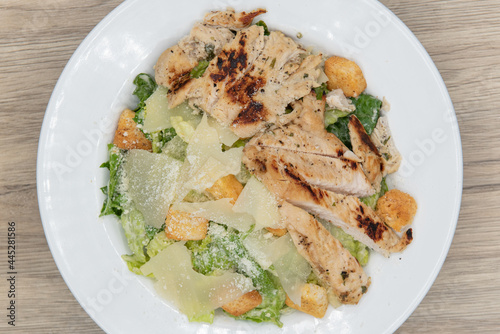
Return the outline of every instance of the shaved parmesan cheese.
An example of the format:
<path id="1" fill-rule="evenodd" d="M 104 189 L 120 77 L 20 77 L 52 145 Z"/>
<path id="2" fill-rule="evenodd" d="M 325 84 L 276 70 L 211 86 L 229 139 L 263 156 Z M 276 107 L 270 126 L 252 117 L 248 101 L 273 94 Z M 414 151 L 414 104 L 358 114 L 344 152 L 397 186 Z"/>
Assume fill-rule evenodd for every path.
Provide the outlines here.
<path id="1" fill-rule="evenodd" d="M 183 121 L 187 122 L 194 128 L 198 125 L 202 116 L 195 112 L 189 107 L 187 101 L 174 108 L 170 109 L 169 110 L 167 97 L 168 89 L 159 85 L 157 89 L 145 102 L 145 117 L 144 124 L 142 129 L 146 132 L 153 132 L 172 127 L 171 116 L 178 116 L 182 117 Z"/>
<path id="2" fill-rule="evenodd" d="M 307 283 L 307 279 L 312 270 L 310 264 L 298 252 L 289 234 L 279 238 L 271 237 L 263 230 L 250 233 L 243 241 L 245 247 L 262 268 L 267 269 L 272 265 L 285 291 L 289 297 L 295 304 L 300 305 L 301 301 L 301 291 L 304 285 Z"/>
<path id="3" fill-rule="evenodd" d="M 263 184 L 254 177 L 251 177 L 243 189 L 233 208 L 234 212 L 245 212 L 251 215 L 255 218 L 256 228 L 270 227 L 275 228 L 279 227 L 279 220 L 278 205 L 275 198 Z"/>
<path id="4" fill-rule="evenodd" d="M 184 211 L 209 220 L 232 227 L 240 231 L 248 231 L 254 223 L 254 219 L 251 215 L 244 213 L 237 213 L 232 210 L 233 205 L 231 203 L 229 198 L 225 198 L 215 201 L 209 201 L 201 203 L 188 203 L 182 202 L 176 203 L 171 207 L 174 210 Z"/>
<path id="5" fill-rule="evenodd" d="M 220 178 L 230 174 L 236 174 L 240 171 L 242 154 L 243 148 L 235 148 L 222 152 L 222 147 L 217 130 L 209 126 L 207 115 L 205 114 L 193 135 L 191 136 L 187 150 L 187 155 L 182 168 L 183 172 L 181 179 L 181 187 L 177 195 L 178 202 L 180 201 L 188 194 L 190 190 L 203 191 L 213 185 Z"/>
<path id="6" fill-rule="evenodd" d="M 310 264 L 298 252 L 289 234 L 287 234 L 273 243 L 273 247 L 277 250 L 286 251 L 284 255 L 273 261 L 273 265 L 283 287 L 290 299 L 297 305 L 301 306 L 301 299 L 302 289 L 307 282 L 307 279 L 312 270 Z"/>
<path id="7" fill-rule="evenodd" d="M 272 252 L 274 249 L 272 246 L 276 239 L 269 232 L 265 232 L 262 228 L 261 230 L 255 231 L 251 233 L 245 238 L 242 240 L 243 244 L 250 254 L 261 267 L 266 270 L 271 266 L 274 258 Z"/>
<path id="8" fill-rule="evenodd" d="M 205 315 L 217 308 L 238 298 L 244 294 L 254 289 L 251 280 L 240 274 L 227 272 L 220 276 L 205 276 L 197 272 L 192 269 L 191 257 L 189 252 L 182 243 L 175 243 L 160 252 L 147 263 L 141 267 L 141 271 L 145 275 L 153 274 L 156 279 L 155 288 L 160 295 L 175 304 L 181 312 L 185 314 L 191 319 Z"/>
<path id="9" fill-rule="evenodd" d="M 216 129 L 217 132 L 219 136 L 219 141 L 225 145 L 230 146 L 231 146 L 240 138 L 232 132 L 229 127 L 226 127 L 219 123 L 215 118 L 211 117 L 208 118 L 208 123 L 212 128 Z"/>
<path id="10" fill-rule="evenodd" d="M 124 184 L 131 199 L 142 214 L 148 224 L 158 228 L 164 223 L 170 204 L 173 202 L 182 164 L 183 163 L 167 155 L 151 153 L 147 151 L 138 149 L 134 149 L 129 151 L 123 166 L 125 171 Z"/>

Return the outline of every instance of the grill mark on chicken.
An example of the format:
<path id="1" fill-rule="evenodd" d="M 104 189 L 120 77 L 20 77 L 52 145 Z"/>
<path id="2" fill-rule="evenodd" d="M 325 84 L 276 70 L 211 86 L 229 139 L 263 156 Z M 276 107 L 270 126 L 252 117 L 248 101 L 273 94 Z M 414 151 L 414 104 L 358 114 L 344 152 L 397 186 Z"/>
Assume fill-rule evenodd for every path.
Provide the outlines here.
<path id="1" fill-rule="evenodd" d="M 178 89 L 182 88 L 191 78 L 190 71 L 186 71 L 182 73 L 180 73 L 172 78 L 172 80 L 171 93 L 175 93 Z"/>
<path id="2" fill-rule="evenodd" d="M 383 233 L 388 229 L 384 224 L 375 222 L 369 217 L 364 217 L 361 215 L 357 215 L 356 220 L 359 222 L 358 227 L 364 229 L 366 234 L 373 240 L 375 241 L 379 241 L 383 239 Z"/>
<path id="3" fill-rule="evenodd" d="M 323 197 L 321 189 L 313 188 L 310 184 L 306 182 L 301 178 L 299 174 L 294 172 L 294 167 L 289 165 L 284 164 L 284 169 L 283 169 L 286 174 L 287 175 L 292 179 L 296 181 L 299 185 L 309 193 L 315 201 L 315 202 L 320 203 L 322 197 Z"/>
<path id="4" fill-rule="evenodd" d="M 238 102 L 244 105 L 250 102 L 257 91 L 266 84 L 266 79 L 262 77 L 255 77 L 251 75 L 247 75 L 242 78 L 233 84 L 228 90 L 228 95 L 234 103 Z"/>
<path id="5" fill-rule="evenodd" d="M 380 155 L 377 148 L 376 147 L 373 143 L 371 139 L 366 132 L 363 126 L 357 117 L 353 115 L 351 115 L 349 119 L 352 124 L 352 125 L 358 134 L 361 140 L 365 145 L 369 147 L 371 151 L 372 151 L 379 156 L 381 156 Z"/>
<path id="6" fill-rule="evenodd" d="M 263 104 L 259 102 L 256 102 L 252 100 L 247 105 L 238 115 L 236 119 L 233 121 L 232 126 L 237 126 L 244 125 L 261 122 L 265 117 L 267 113 L 265 108 Z"/>
<path id="7" fill-rule="evenodd" d="M 412 240 L 412 232 L 408 230 L 401 238 L 381 220 L 372 209 L 361 202 L 357 197 L 341 195 L 325 190 L 320 189 L 307 183 L 289 167 L 285 169 L 278 159 L 278 155 L 269 149 L 258 148 L 254 146 L 246 146 L 244 150 L 243 162 L 255 176 L 261 180 L 267 188 L 279 198 L 319 216 L 324 219 L 341 228 L 356 239 L 386 256 L 394 252 L 401 252 Z M 259 163 L 265 163 L 267 168 L 262 172 Z"/>
<path id="8" fill-rule="evenodd" d="M 237 50 L 228 50 L 230 51 L 223 50 L 217 58 L 217 65 L 218 71 L 210 74 L 210 78 L 216 83 L 225 80 L 228 76 L 230 81 L 234 81 L 237 74 L 246 68 L 247 64 L 247 54 L 244 48 L 241 48 Z M 247 36 L 243 32 L 242 36 L 242 40 Z M 242 45 L 244 46 L 244 42 Z"/>
<path id="9" fill-rule="evenodd" d="M 385 167 L 381 156 L 378 150 L 367 134 L 363 126 L 357 117 L 352 114 L 349 119 L 349 123 L 348 125 L 350 138 L 352 143 L 353 151 L 361 160 L 361 165 L 368 179 L 377 192 L 380 191 L 380 187 L 384 172 Z"/>

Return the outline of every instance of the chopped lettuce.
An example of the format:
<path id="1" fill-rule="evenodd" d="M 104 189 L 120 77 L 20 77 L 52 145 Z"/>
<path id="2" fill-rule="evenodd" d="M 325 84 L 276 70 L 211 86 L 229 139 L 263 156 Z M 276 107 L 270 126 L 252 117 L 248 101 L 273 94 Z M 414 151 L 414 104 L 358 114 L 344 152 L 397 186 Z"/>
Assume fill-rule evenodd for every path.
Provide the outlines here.
<path id="1" fill-rule="evenodd" d="M 141 274 L 140 267 L 149 260 L 149 256 L 150 249 L 160 249 L 160 241 L 156 240 L 158 235 L 164 235 L 163 230 L 164 226 L 159 229 L 147 224 L 141 212 L 137 209 L 132 201 L 125 194 L 121 192 L 122 188 L 123 163 L 125 159 L 125 151 L 120 149 L 112 144 L 108 145 L 109 155 L 109 160 L 101 165 L 101 167 L 110 169 L 110 179 L 107 186 L 101 188 L 106 196 L 101 212 L 101 216 L 112 214 L 116 215 L 120 219 L 125 236 L 129 247 L 132 252 L 132 255 L 123 255 L 122 257 L 126 262 L 129 269 L 134 273 Z M 148 253 L 146 253 L 146 246 L 148 246 Z"/>
<path id="2" fill-rule="evenodd" d="M 151 258 L 155 256 L 161 251 L 169 246 L 175 242 L 176 241 L 168 238 L 167 237 L 164 231 L 165 230 L 160 230 L 154 236 L 146 247 L 146 254 Z"/>
<path id="3" fill-rule="evenodd" d="M 323 224 L 338 241 L 354 256 L 363 267 L 368 263 L 369 257 L 369 248 L 362 243 L 356 240 L 350 235 L 345 232 L 340 228 L 335 226 L 328 222 L 320 220 Z"/>
<path id="4" fill-rule="evenodd" d="M 263 269 L 250 255 L 240 239 L 240 235 L 233 231 L 227 230 L 224 226 L 211 222 L 207 238 L 201 241 L 186 243 L 192 252 L 193 267 L 199 272 L 206 274 L 213 274 L 220 270 L 227 270 L 233 268 L 238 272 L 250 278 L 254 285 L 261 295 L 263 300 L 259 306 L 236 318 L 251 320 L 257 322 L 271 322 L 281 327 L 282 323 L 279 321 L 280 315 L 280 310 L 284 307 L 285 293 L 278 280 L 270 272 Z"/>
<path id="5" fill-rule="evenodd" d="M 353 113 L 360 121 L 368 135 L 371 135 L 375 127 L 380 116 L 380 110 L 382 103 L 380 100 L 368 94 L 363 93 L 357 98 L 351 99 L 356 108 Z M 327 125 L 327 131 L 336 135 L 347 147 L 352 148 L 351 140 L 350 139 L 348 126 L 349 120 L 349 115 L 343 117 L 339 117 L 335 123 Z"/>
<path id="6" fill-rule="evenodd" d="M 161 153 L 164 146 L 170 141 L 177 135 L 175 130 L 172 126 L 172 128 L 168 128 L 163 130 L 158 131 L 147 134 L 147 138 L 148 136 L 152 142 L 152 149 L 154 153 Z"/>
<path id="7" fill-rule="evenodd" d="M 128 245 L 131 250 L 135 256 L 135 260 L 145 263 L 147 259 L 144 249 L 148 244 L 150 240 L 146 231 L 146 224 L 143 216 L 140 211 L 133 207 L 133 202 L 128 202 L 130 203 L 129 208 L 126 209 L 121 216 L 121 221 L 124 232 L 127 239 Z"/>
<path id="8" fill-rule="evenodd" d="M 352 149 L 352 146 L 350 138 L 348 126 L 349 120 L 349 116 L 345 116 L 347 117 L 342 117 L 337 120 L 334 124 L 331 124 L 326 127 L 327 131 L 334 134 L 340 140 L 350 149 Z"/>
<path id="9" fill-rule="evenodd" d="M 173 138 L 176 136 L 176 132 L 173 127 L 150 133 L 143 131 L 143 127 L 146 115 L 145 108 L 147 99 L 156 91 L 158 87 L 154 79 L 149 74 L 142 73 L 137 75 L 133 82 L 136 86 L 133 94 L 137 96 L 139 100 L 138 106 L 135 110 L 134 120 L 139 126 L 138 128 L 145 134 L 146 138 L 152 141 L 152 148 L 154 153 L 161 153 L 163 146 Z"/>
<path id="10" fill-rule="evenodd" d="M 315 88 L 314 88 L 316 95 L 317 100 L 321 100 L 322 99 L 325 94 L 325 96 L 328 94 L 329 90 L 327 89 L 327 85 L 326 83 L 322 83 L 321 85 Z"/>
<path id="11" fill-rule="evenodd" d="M 382 101 L 371 95 L 362 93 L 358 98 L 352 100 L 356 108 L 354 114 L 360 121 L 368 135 L 371 135 L 375 127 L 380 116 L 380 109 L 382 105 Z"/>
<path id="12" fill-rule="evenodd" d="M 336 109 L 330 109 L 325 111 L 324 118 L 324 122 L 326 127 L 327 127 L 332 124 L 336 123 L 339 118 L 345 117 L 351 114 L 353 112 L 348 110 L 344 111 Z"/>
<path id="13" fill-rule="evenodd" d="M 384 195 L 388 190 L 388 186 L 384 177 L 381 182 L 381 190 L 377 193 L 376 193 L 371 196 L 360 198 L 361 201 L 368 206 L 375 210 L 378 199 Z"/>
<path id="14" fill-rule="evenodd" d="M 153 94 L 157 87 L 155 80 L 148 74 L 141 73 L 135 77 L 133 83 L 136 87 L 133 93 L 133 95 L 137 96 L 140 102 L 139 103 L 138 108 L 142 108 L 145 101 L 149 96 Z"/>
<path id="15" fill-rule="evenodd" d="M 110 174 L 108 185 L 101 188 L 102 191 L 106 196 L 100 215 L 103 216 L 113 214 L 120 217 L 123 211 L 123 207 L 126 200 L 124 195 L 120 193 L 118 189 L 120 184 L 121 172 L 121 166 L 123 162 L 125 152 L 112 144 L 108 145 L 109 160 L 99 166 L 102 168 L 106 168 L 109 170 Z"/>

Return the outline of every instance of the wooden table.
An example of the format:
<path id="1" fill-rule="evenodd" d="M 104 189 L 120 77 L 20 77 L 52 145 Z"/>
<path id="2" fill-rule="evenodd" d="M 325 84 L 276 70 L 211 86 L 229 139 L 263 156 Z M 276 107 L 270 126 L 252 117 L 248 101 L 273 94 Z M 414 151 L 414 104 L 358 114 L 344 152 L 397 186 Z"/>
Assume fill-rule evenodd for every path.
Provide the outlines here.
<path id="1" fill-rule="evenodd" d="M 430 291 L 413 315 L 401 326 L 397 333 L 500 333 L 500 62 L 500 3 L 496 0 L 462 0 L 440 1 L 382 0 L 416 35 L 430 54 L 444 78 L 457 112 L 463 144 L 464 160 L 464 188 L 461 214 L 452 246 L 442 270 Z M 17 224 L 18 306 L 15 333 L 102 333 L 100 329 L 79 305 L 60 276 L 47 245 L 39 215 L 35 179 L 35 165 L 39 132 L 45 109 L 54 86 L 64 66 L 81 41 L 100 20 L 122 1 L 116 0 L 71 1 L 67 0 L 3 0 L 0 4 L 0 115 L 1 132 L 0 186 L 1 276 L 0 302 L 1 310 L 0 332 L 10 332 L 5 316 L 7 284 L 4 275 L 8 270 L 5 262 L 7 222 L 14 220 Z"/>

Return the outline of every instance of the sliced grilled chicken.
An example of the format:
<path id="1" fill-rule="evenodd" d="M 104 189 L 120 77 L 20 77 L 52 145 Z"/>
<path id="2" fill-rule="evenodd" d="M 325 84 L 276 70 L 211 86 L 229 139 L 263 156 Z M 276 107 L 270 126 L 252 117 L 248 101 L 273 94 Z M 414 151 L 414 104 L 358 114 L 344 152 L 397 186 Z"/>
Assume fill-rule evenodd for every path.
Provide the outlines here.
<path id="1" fill-rule="evenodd" d="M 366 132 L 363 126 L 357 117 L 351 114 L 348 124 L 351 142 L 352 143 L 353 151 L 362 161 L 361 162 L 363 168 L 368 179 L 377 192 L 380 192 L 381 183 L 384 173 L 384 162 L 378 150 Z"/>
<path id="2" fill-rule="evenodd" d="M 239 111 L 231 126 L 233 131 L 241 137 L 250 137 L 270 123 L 278 125 L 288 121 L 287 117 L 282 117 L 288 104 L 308 94 L 312 88 L 318 86 L 317 79 L 320 73 L 317 68 L 321 61 L 321 56 L 308 56 L 303 60 L 298 56 L 304 52 L 297 43 L 280 32 L 272 32 L 266 41 L 266 45 L 262 53 L 255 61 L 251 70 L 239 81 L 234 84 L 227 92 L 227 97 L 235 102 L 232 107 Z M 301 80 L 296 80 L 299 75 Z"/>
<path id="3" fill-rule="evenodd" d="M 279 162 L 278 166 L 280 173 L 291 177 L 298 178 L 302 181 L 320 188 L 333 191 L 344 194 L 350 194 L 361 197 L 371 196 L 374 192 L 373 188 L 363 172 L 359 163 L 351 161 L 347 159 L 338 159 L 325 156 L 272 148 L 266 147 L 255 147 L 259 152 L 259 156 L 269 159 L 274 159 Z M 252 148 L 248 144 L 245 148 L 245 154 L 252 154 Z"/>
<path id="4" fill-rule="evenodd" d="M 372 141 L 377 148 L 383 160 L 385 167 L 384 171 L 388 174 L 394 173 L 398 170 L 402 160 L 402 157 L 397 148 L 393 139 L 389 126 L 388 120 L 386 116 L 380 117 L 374 130 L 370 137 Z"/>
<path id="5" fill-rule="evenodd" d="M 197 65 L 199 61 L 208 57 L 208 50 L 213 48 L 213 54 L 219 54 L 223 46 L 230 42 L 234 37 L 233 33 L 227 28 L 210 26 L 202 23 L 196 23 L 192 29 L 189 35 L 180 40 L 178 44 L 168 49 L 162 53 L 155 66 L 155 78 L 157 83 L 168 88 L 171 92 L 175 92 L 191 79 L 190 72 Z"/>
<path id="6" fill-rule="evenodd" d="M 260 150 L 254 146 L 245 146 L 243 161 L 252 174 L 261 180 L 268 189 L 278 197 L 322 218 L 339 227 L 359 241 L 378 252 L 386 256 L 394 252 L 401 252 L 412 240 L 412 229 L 407 230 L 401 238 L 380 219 L 373 210 L 361 202 L 357 197 L 341 195 L 310 185 L 300 176 L 285 168 L 277 155 L 273 155 L 264 150 Z"/>
<path id="7" fill-rule="evenodd" d="M 279 210 L 282 221 L 286 226 L 298 251 L 311 265 L 314 272 L 318 277 L 326 288 L 344 304 L 357 304 L 362 295 L 370 284 L 370 279 L 365 273 L 359 263 L 325 227 L 319 223 L 310 214 L 303 210 L 284 201 Z"/>
<path id="8" fill-rule="evenodd" d="M 267 10 L 259 8 L 248 13 L 244 12 L 236 13 L 234 9 L 230 8 L 224 11 L 213 11 L 205 15 L 204 22 L 211 25 L 225 27 L 235 30 L 244 28 L 250 25 L 255 17 L 261 14 L 265 14 Z"/>
<path id="9" fill-rule="evenodd" d="M 190 103 L 209 113 L 225 126 L 229 126 L 237 115 L 239 111 L 231 110 L 226 111 L 224 108 L 217 108 L 218 101 L 231 86 L 248 72 L 256 59 L 261 53 L 264 47 L 264 32 L 262 27 L 254 25 L 238 32 L 236 36 L 230 43 L 226 44 L 218 56 L 212 60 L 201 78 L 194 80 L 187 95 L 190 99 Z"/>
<path id="10" fill-rule="evenodd" d="M 289 115 L 295 114 L 293 120 L 279 128 L 273 128 L 272 131 L 266 131 L 258 134 L 250 140 L 249 145 L 254 145 L 288 150 L 292 151 L 338 158 L 344 158 L 358 162 L 361 160 L 351 151 L 334 135 L 325 131 L 323 118 L 325 107 L 325 99 L 318 100 L 314 92 L 312 92 L 300 101 L 292 102 L 293 110 Z"/>

